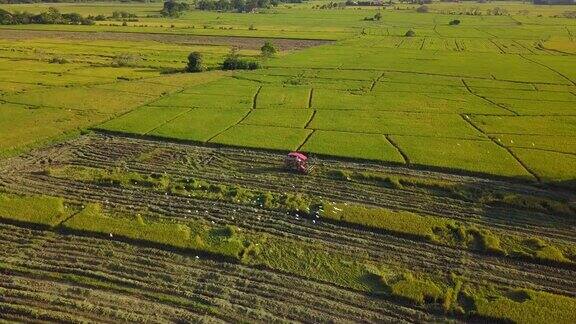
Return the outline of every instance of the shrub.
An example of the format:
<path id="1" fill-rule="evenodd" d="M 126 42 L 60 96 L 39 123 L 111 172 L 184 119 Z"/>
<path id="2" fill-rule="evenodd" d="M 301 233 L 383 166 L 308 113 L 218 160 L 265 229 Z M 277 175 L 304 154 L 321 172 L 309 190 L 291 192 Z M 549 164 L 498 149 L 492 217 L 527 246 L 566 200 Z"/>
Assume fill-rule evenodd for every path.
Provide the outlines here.
<path id="1" fill-rule="evenodd" d="M 224 61 L 222 65 L 222 69 L 225 70 L 254 70 L 259 68 L 260 67 L 259 63 L 254 61 L 250 61 L 246 59 L 241 58 L 237 55 L 229 55 Z"/>
<path id="2" fill-rule="evenodd" d="M 21 196 L 5 194 L 0 194 L 0 218 L 21 222 L 32 223 L 47 226 L 57 226 L 64 219 L 70 215 L 70 211 L 66 209 L 63 198 L 40 196 Z"/>
<path id="3" fill-rule="evenodd" d="M 443 294 L 442 290 L 433 282 L 429 280 L 415 278 L 412 274 L 408 273 L 403 275 L 402 279 L 391 285 L 392 294 L 409 300 L 417 304 L 423 304 L 429 301 L 434 302 L 442 298 Z"/>
<path id="4" fill-rule="evenodd" d="M 69 61 L 63 57 L 58 56 L 54 56 L 48 60 L 49 63 L 56 64 L 62 64 L 69 63 Z"/>
<path id="5" fill-rule="evenodd" d="M 272 56 L 277 53 L 277 49 L 274 45 L 274 44 L 268 41 L 267 40 L 261 48 L 261 52 L 262 56 L 268 57 Z"/>
<path id="6" fill-rule="evenodd" d="M 187 71 L 190 72 L 200 72 L 204 70 L 205 69 L 203 65 L 203 57 L 201 53 L 199 52 L 193 52 L 189 54 L 188 58 Z"/>
<path id="7" fill-rule="evenodd" d="M 117 67 L 124 67 L 133 66 L 138 62 L 139 58 L 136 56 L 132 54 L 128 53 L 122 53 L 115 56 L 112 60 L 112 66 Z"/>
<path id="8" fill-rule="evenodd" d="M 86 25 L 90 25 L 94 24 L 92 17 L 85 18 L 77 13 L 69 13 L 61 14 L 58 9 L 51 7 L 48 11 L 37 14 L 33 14 L 26 12 L 19 12 L 11 13 L 5 10 L 0 10 L 0 25 L 23 24 L 57 24 Z"/>
<path id="9" fill-rule="evenodd" d="M 405 33 L 405 37 L 413 37 L 417 34 L 412 30 L 409 30 Z"/>
<path id="10" fill-rule="evenodd" d="M 374 20 L 379 21 L 382 19 L 382 14 L 379 12 L 377 12 L 374 16 Z"/>
<path id="11" fill-rule="evenodd" d="M 449 25 L 453 26 L 455 25 L 459 25 L 461 21 L 457 19 L 453 19 L 455 20 L 451 20 L 449 23 Z"/>

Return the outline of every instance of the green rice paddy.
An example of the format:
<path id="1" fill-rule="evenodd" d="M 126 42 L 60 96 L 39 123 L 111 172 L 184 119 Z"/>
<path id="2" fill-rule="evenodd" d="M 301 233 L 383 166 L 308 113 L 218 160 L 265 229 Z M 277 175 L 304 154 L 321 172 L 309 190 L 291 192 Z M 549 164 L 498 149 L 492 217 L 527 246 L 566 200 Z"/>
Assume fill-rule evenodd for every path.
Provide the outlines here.
<path id="1" fill-rule="evenodd" d="M 187 53 L 201 51 L 208 67 L 215 67 L 231 49 L 230 45 L 178 44 L 149 39 L 112 40 L 101 39 L 90 41 L 33 35 L 24 44 L 15 36 L 0 39 L 0 70 L 0 88 L 1 114 L 32 124 L 44 121 L 42 127 L 28 132 L 16 146 L 10 139 L 21 135 L 10 121 L 0 132 L 0 152 L 5 155 L 90 127 L 112 131 L 172 139 L 281 150 L 299 149 L 318 154 L 371 160 L 553 182 L 569 180 L 574 176 L 574 150 L 570 138 L 575 135 L 576 79 L 573 52 L 573 20 L 549 17 L 562 14 L 563 7 L 547 8 L 505 2 L 501 4 L 507 15 L 469 15 L 471 6 L 434 4 L 426 14 L 416 13 L 409 4 L 382 10 L 382 21 L 366 21 L 377 9 L 339 10 L 311 9 L 310 5 L 282 6 L 254 15 L 190 11 L 170 22 L 152 15 L 160 4 L 140 5 L 94 4 L 54 4 L 63 12 L 76 11 L 83 14 L 109 14 L 120 7 L 139 16 L 137 21 L 122 27 L 113 22 L 99 22 L 94 26 L 35 25 L 5 26 L 12 33 L 42 31 L 64 32 L 109 31 L 131 34 L 205 35 L 319 39 L 331 39 L 337 42 L 304 49 L 290 49 L 262 62 L 264 68 L 258 71 L 223 74 L 212 72 L 196 74 L 168 73 L 185 66 Z M 47 4 L 2 5 L 7 10 L 43 11 Z M 128 66 L 114 67 L 114 60 L 120 53 L 134 57 Z M 240 49 L 240 55 L 257 56 L 256 49 Z M 49 64 L 52 57 L 66 58 L 67 64 Z M 459 26 L 447 25 L 455 16 L 462 20 Z M 408 28 L 416 32 L 415 37 L 403 37 Z M 489 10 L 495 6 L 481 5 L 479 10 Z M 549 164 L 555 158 L 564 163 Z"/>

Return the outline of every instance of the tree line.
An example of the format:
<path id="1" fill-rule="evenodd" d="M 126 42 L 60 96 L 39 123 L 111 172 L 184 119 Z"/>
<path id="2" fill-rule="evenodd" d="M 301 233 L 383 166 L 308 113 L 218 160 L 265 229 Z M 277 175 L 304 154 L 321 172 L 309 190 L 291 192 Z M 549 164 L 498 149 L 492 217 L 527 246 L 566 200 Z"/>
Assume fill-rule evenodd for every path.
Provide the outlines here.
<path id="1" fill-rule="evenodd" d="M 269 8 L 277 5 L 281 2 L 278 0 L 199 0 L 196 4 L 196 9 L 203 10 L 235 11 L 240 12 L 249 12 L 261 8 Z"/>
<path id="2" fill-rule="evenodd" d="M 34 14 L 27 12 L 16 12 L 12 13 L 3 9 L 0 9 L 0 24 L 3 25 L 28 24 L 60 24 L 83 25 L 90 25 L 94 24 L 94 17 L 84 17 L 77 13 L 66 13 L 62 14 L 58 9 L 51 7 L 46 11 L 39 14 Z"/>
<path id="3" fill-rule="evenodd" d="M 84 3 L 89 2 L 91 1 L 79 0 L 0 0 L 0 4 L 15 4 L 38 3 Z M 136 2 L 140 3 L 155 2 L 159 2 L 162 0 L 121 0 L 121 2 Z M 117 0 L 98 0 L 98 2 L 117 2 Z"/>
<path id="4" fill-rule="evenodd" d="M 194 8 L 198 10 L 211 11 L 223 11 L 246 12 L 250 12 L 257 9 L 276 7 L 280 3 L 300 3 L 304 0 L 197 0 L 195 4 Z M 161 14 L 166 17 L 178 17 L 183 12 L 191 9 L 189 4 L 185 2 L 179 2 L 175 0 L 169 0 L 164 2 L 164 5 Z"/>

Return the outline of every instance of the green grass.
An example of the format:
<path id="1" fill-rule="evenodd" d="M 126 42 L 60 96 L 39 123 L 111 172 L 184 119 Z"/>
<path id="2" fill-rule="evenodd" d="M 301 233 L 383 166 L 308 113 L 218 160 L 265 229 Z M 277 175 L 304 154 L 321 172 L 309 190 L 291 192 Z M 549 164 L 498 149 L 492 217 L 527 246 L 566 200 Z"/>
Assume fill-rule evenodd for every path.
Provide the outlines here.
<path id="1" fill-rule="evenodd" d="M 479 132 L 462 119 L 459 115 L 450 115 L 419 113 L 391 112 L 385 111 L 329 111 L 319 110 L 310 124 L 310 128 L 324 130 L 348 132 L 402 135 L 412 135 L 442 137 L 469 138 L 486 138 L 483 134 Z"/>
<path id="2" fill-rule="evenodd" d="M 206 141 L 240 121 L 248 112 L 240 109 L 194 109 L 179 116 L 175 119 L 167 121 L 165 124 L 159 124 L 158 127 L 148 132 L 151 135 L 169 138 L 173 138 L 183 140 Z"/>
<path id="3" fill-rule="evenodd" d="M 96 127 L 100 129 L 143 135 L 148 133 L 165 123 L 183 114 L 184 114 L 191 110 L 187 108 L 167 107 L 150 107 L 148 106 L 136 109 L 118 118 L 109 121 Z"/>
<path id="4" fill-rule="evenodd" d="M 0 218 L 51 227 L 56 226 L 63 220 L 71 215 L 73 211 L 66 206 L 63 199 L 59 198 L 39 196 L 19 196 L 0 193 Z"/>
<path id="5" fill-rule="evenodd" d="M 162 175 L 157 174 L 147 175 L 143 175 L 139 173 L 126 171 L 118 168 L 107 170 L 89 167 L 69 165 L 61 167 L 47 169 L 46 173 L 52 177 L 72 179 L 81 181 L 92 182 L 103 185 L 116 186 L 124 186 L 133 185 L 158 189 L 167 189 L 169 184 L 169 179 Z"/>
<path id="6" fill-rule="evenodd" d="M 123 92 L 131 94 L 133 93 L 141 95 L 149 95 L 158 96 L 165 95 L 180 89 L 180 87 L 176 85 L 166 85 L 155 83 L 153 83 L 152 79 L 146 79 L 146 81 L 123 81 L 111 84 L 105 84 L 96 86 L 96 88 L 99 88 Z"/>
<path id="7" fill-rule="evenodd" d="M 344 132 L 317 130 L 312 135 L 301 148 L 305 152 L 346 157 L 404 163 L 404 160 L 400 154 L 384 136 L 379 134 L 365 134 Z"/>
<path id="8" fill-rule="evenodd" d="M 45 107 L 51 107 L 78 110 L 89 111 L 112 114 L 132 109 L 145 103 L 151 100 L 154 97 L 103 89 L 95 88 L 76 87 L 78 88 L 55 88 L 47 90 L 29 91 L 24 94 L 9 95 L 2 98 L 7 101 L 25 105 Z"/>
<path id="9" fill-rule="evenodd" d="M 233 94 L 224 96 L 220 94 L 202 94 L 182 93 L 178 93 L 163 98 L 153 103 L 157 106 L 180 107 L 188 108 L 209 109 L 248 109 L 252 107 L 253 103 L 253 94 L 249 93 L 236 95 Z"/>
<path id="10" fill-rule="evenodd" d="M 435 232 L 437 229 L 444 228 L 450 225 L 455 225 L 454 221 L 432 216 L 425 216 L 406 211 L 397 211 L 381 208 L 369 208 L 358 205 L 330 204 L 325 204 L 321 217 L 342 222 L 361 225 L 376 228 L 420 238 L 431 241 L 435 240 Z"/>
<path id="11" fill-rule="evenodd" d="M 211 142 L 215 143 L 238 146 L 242 146 L 258 148 L 281 150 L 295 150 L 302 144 L 311 131 L 306 129 L 287 128 L 281 127 L 265 126 L 243 125 L 236 125 L 212 139 Z"/>
<path id="12" fill-rule="evenodd" d="M 49 143 L 52 139 L 64 137 L 67 134 L 74 133 L 92 124 L 103 121 L 106 117 L 106 115 L 95 113 L 90 114 L 82 112 L 56 108 L 33 107 L 33 108 L 22 105 L 0 103 L 0 156 L 11 155 L 18 153 L 25 149 L 35 147 Z"/>
<path id="13" fill-rule="evenodd" d="M 541 323 L 545 322 L 564 323 L 572 323 L 576 320 L 576 316 L 573 311 L 576 307 L 576 300 L 573 298 L 525 289 L 517 289 L 515 290 L 510 290 L 499 295 L 490 294 L 474 296 L 474 304 L 477 314 L 485 317 L 503 319 L 519 323 Z"/>
<path id="14" fill-rule="evenodd" d="M 576 138 L 571 136 L 557 136 L 535 135 L 517 135 L 499 134 L 494 136 L 495 139 L 507 147 L 514 148 L 532 149 L 554 151 L 562 153 L 569 153 L 576 154 Z"/>
<path id="15" fill-rule="evenodd" d="M 446 218 L 435 216 L 418 214 L 406 211 L 398 211 L 382 208 L 372 208 L 360 205 L 324 203 L 320 213 L 321 217 L 335 221 L 377 229 L 447 246 L 498 255 L 531 259 L 546 263 L 550 262 L 555 263 L 572 264 L 576 262 L 569 258 L 571 248 L 545 241 L 535 236 L 529 238 L 495 232 L 464 222 L 459 222 Z M 401 181 L 396 179 L 392 184 L 401 185 Z M 343 174 L 344 177 L 354 176 Z"/>
<path id="16" fill-rule="evenodd" d="M 533 89 L 525 90 L 527 89 L 518 89 L 486 88 L 479 88 L 471 87 L 471 90 L 476 94 L 487 97 L 496 101 L 499 99 L 515 99 L 537 101 L 567 102 L 576 103 L 576 97 L 569 92 L 547 91 L 537 91 Z"/>
<path id="17" fill-rule="evenodd" d="M 407 154 L 411 163 L 426 166 L 431 166 L 443 168 L 458 169 L 467 171 L 497 175 L 501 175 L 528 179 L 532 176 L 504 149 L 490 141 L 467 140 L 461 139 L 437 138 L 413 136 L 392 136 L 392 140 L 398 144 L 401 150 Z"/>
<path id="18" fill-rule="evenodd" d="M 312 110 L 305 109 L 256 109 L 251 111 L 247 118 L 241 124 L 253 125 L 270 126 L 296 128 L 304 128 L 312 116 L 313 112 Z"/>
<path id="19" fill-rule="evenodd" d="M 106 212 L 97 204 L 88 204 L 82 211 L 63 223 L 64 227 L 74 230 L 115 236 L 165 245 L 183 249 L 189 249 L 214 253 L 235 258 L 239 258 L 244 248 L 243 240 L 233 227 L 214 227 L 192 222 L 180 223 L 158 220 L 149 220 L 138 214 L 136 215 L 110 214 Z"/>
<path id="20" fill-rule="evenodd" d="M 383 92 L 383 91 L 368 93 L 356 91 L 352 92 L 320 88 L 321 89 L 315 89 L 312 103 L 312 107 L 318 109 L 370 110 L 406 112 L 439 113 L 449 114 L 468 113 L 505 113 L 499 108 L 473 95 L 464 93 L 448 93 L 444 92 L 436 93 L 420 93 L 412 91 L 398 92 Z"/>
<path id="21" fill-rule="evenodd" d="M 357 256 L 356 257 L 344 255 L 337 253 L 329 253 L 325 251 L 325 247 L 317 243 L 313 244 L 300 241 L 295 241 L 283 238 L 273 237 L 275 238 L 269 238 L 260 244 L 260 248 L 250 256 L 250 258 L 245 260 L 246 263 L 256 265 L 263 265 L 269 268 L 295 274 L 309 278 L 333 283 L 340 286 L 351 288 L 363 291 L 381 290 L 381 284 L 372 277 L 361 257 Z"/>
<path id="22" fill-rule="evenodd" d="M 258 96 L 256 107 L 264 109 L 270 108 L 291 109 L 303 109 L 308 108 L 309 100 L 310 88 L 306 86 L 272 86 L 264 85 Z"/>
<path id="23" fill-rule="evenodd" d="M 472 122 L 486 133 L 493 134 L 537 135 L 543 135 L 548 136 L 552 135 L 561 136 L 569 136 L 575 134 L 576 130 L 576 116 L 489 116 L 472 116 Z"/>
<path id="24" fill-rule="evenodd" d="M 571 187 L 576 186 L 575 180 L 576 178 L 576 155 L 562 153 L 520 148 L 513 148 L 512 150 L 531 170 L 537 174 L 544 180 L 548 182 L 556 182 Z"/>
<path id="25" fill-rule="evenodd" d="M 421 279 L 415 278 L 411 273 L 407 273 L 398 281 L 390 285 L 391 291 L 393 295 L 404 298 L 416 304 L 422 305 L 426 302 L 434 302 L 439 300 L 443 296 L 443 292 L 433 281 L 426 279 Z"/>
<path id="26" fill-rule="evenodd" d="M 208 95 L 221 96 L 225 93 L 228 96 L 243 96 L 253 98 L 260 86 L 260 83 L 251 81 L 240 78 L 232 77 L 222 77 L 211 82 L 207 82 L 193 87 L 186 88 L 184 92 L 186 94 Z"/>

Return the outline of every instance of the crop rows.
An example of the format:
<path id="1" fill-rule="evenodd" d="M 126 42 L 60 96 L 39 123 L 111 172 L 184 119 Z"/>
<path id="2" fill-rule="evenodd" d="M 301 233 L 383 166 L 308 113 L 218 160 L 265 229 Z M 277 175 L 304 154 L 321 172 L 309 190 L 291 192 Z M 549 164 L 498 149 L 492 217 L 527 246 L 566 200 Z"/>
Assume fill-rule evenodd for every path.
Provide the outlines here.
<path id="1" fill-rule="evenodd" d="M 6 189 L 22 192 L 33 192 L 65 197 L 80 202 L 94 201 L 113 206 L 125 206 L 134 210 L 149 210 L 163 217 L 177 218 L 202 219 L 224 225 L 234 224 L 250 231 L 290 237 L 301 240 L 322 243 L 335 252 L 352 255 L 359 253 L 368 254 L 371 260 L 379 262 L 405 263 L 411 267 L 426 271 L 460 269 L 464 272 L 474 273 L 473 280 L 488 280 L 511 285 L 525 284 L 529 277 L 533 287 L 570 295 L 570 278 L 571 272 L 523 262 L 483 256 L 388 235 L 383 235 L 320 221 L 315 223 L 299 217 L 257 208 L 216 201 L 209 201 L 163 194 L 159 192 L 126 188 L 102 187 L 97 185 L 50 177 L 34 172 L 16 177 L 3 177 L 2 182 Z M 90 139 L 88 145 L 81 144 L 79 154 L 70 160 L 68 156 L 59 162 L 108 168 L 127 162 L 131 169 L 144 173 L 165 172 L 192 176 L 224 183 L 281 192 L 285 190 L 303 192 L 341 202 L 369 202 L 374 205 L 420 211 L 472 222 L 527 236 L 537 234 L 553 240 L 573 242 L 569 229 L 557 227 L 552 215 L 517 210 L 514 217 L 502 208 L 494 208 L 478 205 L 478 216 L 474 216 L 474 209 L 465 210 L 466 203 L 444 197 L 436 197 L 437 202 L 422 197 L 421 207 L 417 208 L 419 195 L 367 185 L 355 185 L 353 189 L 348 189 L 337 181 L 321 178 L 315 180 L 294 178 L 287 181 L 274 172 L 269 172 L 258 177 L 250 176 L 252 181 L 236 176 L 229 170 L 249 168 L 242 156 L 252 156 L 251 167 L 258 168 L 258 159 L 254 159 L 254 152 L 235 154 L 238 158 L 234 161 L 231 151 L 210 150 L 211 163 L 197 171 L 175 167 L 174 160 L 159 159 L 156 164 L 129 162 L 144 152 L 160 147 L 152 142 L 129 140 L 123 145 L 118 145 L 124 140 L 97 136 Z M 167 157 L 178 158 L 185 147 L 176 147 L 163 154 Z M 262 167 L 280 159 L 278 155 L 263 154 Z M 437 262 L 431 261 L 431 255 L 443 255 Z M 98 153 L 97 149 L 108 150 L 106 157 Z M 206 149 L 201 149 L 192 156 L 202 156 Z M 94 151 L 94 156 L 87 154 L 86 148 Z M 519 186 L 518 190 L 528 190 L 531 188 Z M 551 270 L 558 276 L 549 276 Z M 378 197 L 369 201 L 367 196 Z"/>
<path id="2" fill-rule="evenodd" d="M 118 320 L 161 321 L 210 319 L 220 321 L 243 318 L 247 320 L 278 320 L 282 319 L 328 321 L 336 319 L 382 321 L 407 321 L 417 319 L 431 319 L 430 315 L 381 300 L 372 300 L 360 294 L 321 283 L 233 264 L 225 264 L 148 248 L 141 248 L 108 240 L 51 234 L 2 224 L 0 234 L 2 245 L 19 251 L 17 255 L 1 254 L 0 258 L 11 261 L 3 265 L 0 286 L 4 292 L 1 302 L 2 318 L 15 320 L 27 318 L 27 310 L 33 309 L 52 312 L 46 319 L 57 320 L 67 319 L 71 315 L 78 319 L 95 319 L 113 322 Z M 30 244 L 16 242 L 35 242 Z"/>

